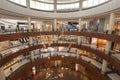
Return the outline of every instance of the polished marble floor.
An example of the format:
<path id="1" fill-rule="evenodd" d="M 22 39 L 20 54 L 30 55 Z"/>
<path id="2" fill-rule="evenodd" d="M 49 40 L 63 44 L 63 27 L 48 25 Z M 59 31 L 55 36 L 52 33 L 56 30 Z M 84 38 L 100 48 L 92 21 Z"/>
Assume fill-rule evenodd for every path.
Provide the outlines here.
<path id="1" fill-rule="evenodd" d="M 34 76 L 34 80 L 83 80 L 83 75 L 78 72 L 77 72 L 73 70 L 71 70 L 67 68 L 55 68 L 53 69 L 46 69 L 42 70 L 38 73 L 36 73 L 38 74 Z"/>

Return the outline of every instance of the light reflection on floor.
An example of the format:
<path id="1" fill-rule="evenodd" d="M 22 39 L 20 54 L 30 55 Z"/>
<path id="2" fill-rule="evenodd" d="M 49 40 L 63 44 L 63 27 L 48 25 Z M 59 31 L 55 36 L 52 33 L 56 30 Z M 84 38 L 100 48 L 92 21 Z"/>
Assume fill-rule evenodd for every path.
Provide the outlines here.
<path id="1" fill-rule="evenodd" d="M 80 73 L 73 70 L 67 69 L 69 68 L 65 68 L 61 67 L 63 68 L 55 68 L 51 69 L 47 68 L 49 69 L 43 69 L 45 70 L 42 69 L 35 77 L 34 75 L 34 80 L 81 80 L 81 74 Z"/>

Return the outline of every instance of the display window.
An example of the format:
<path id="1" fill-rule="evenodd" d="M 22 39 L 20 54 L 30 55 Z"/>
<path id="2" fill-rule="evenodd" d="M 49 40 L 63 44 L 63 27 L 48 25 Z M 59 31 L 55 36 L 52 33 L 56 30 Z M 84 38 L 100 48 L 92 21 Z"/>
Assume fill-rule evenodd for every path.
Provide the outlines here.
<path id="1" fill-rule="evenodd" d="M 106 44 L 106 40 L 101 39 L 97 39 L 97 41 L 98 47 L 105 48 Z"/>
<path id="2" fill-rule="evenodd" d="M 10 47 L 9 41 L 2 41 L 4 42 L 0 42 L 0 51 L 1 51 L 5 49 Z"/>
<path id="3" fill-rule="evenodd" d="M 82 27 L 81 31 L 84 32 L 88 31 L 91 32 L 101 32 L 99 33 L 103 32 L 102 33 L 104 32 L 105 22 L 105 18 L 100 18 L 96 19 L 91 19 L 86 21 L 82 21 L 85 23 L 82 23 Z"/>
<path id="4" fill-rule="evenodd" d="M 96 48 L 97 48 L 97 38 L 92 38 L 91 45 L 91 47 Z"/>
<path id="5" fill-rule="evenodd" d="M 92 48 L 97 48 L 103 51 L 105 48 L 106 44 L 106 40 L 94 38 L 92 38 L 91 45 Z"/>
<path id="6" fill-rule="evenodd" d="M 78 30 L 78 22 L 74 21 L 58 21 L 57 24 L 57 30 L 60 31 L 74 31 Z"/>

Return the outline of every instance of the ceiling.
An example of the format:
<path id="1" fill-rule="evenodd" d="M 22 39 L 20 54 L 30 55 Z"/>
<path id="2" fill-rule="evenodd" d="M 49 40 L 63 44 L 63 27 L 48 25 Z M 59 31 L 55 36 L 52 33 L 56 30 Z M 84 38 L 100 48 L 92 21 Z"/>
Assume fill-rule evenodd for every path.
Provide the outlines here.
<path id="1" fill-rule="evenodd" d="M 14 13 L 16 12 L 11 12 L 6 10 L 0 9 L 0 17 L 4 18 L 2 17 L 7 18 L 15 18 L 15 17 L 20 19 L 21 18 L 25 18 L 26 17 L 27 19 L 27 16 L 22 14 Z"/>

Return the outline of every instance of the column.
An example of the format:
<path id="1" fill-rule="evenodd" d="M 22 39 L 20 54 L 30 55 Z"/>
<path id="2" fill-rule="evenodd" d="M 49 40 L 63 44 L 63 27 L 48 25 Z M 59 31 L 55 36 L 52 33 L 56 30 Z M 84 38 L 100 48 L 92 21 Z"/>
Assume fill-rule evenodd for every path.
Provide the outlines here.
<path id="1" fill-rule="evenodd" d="M 82 27 L 82 20 L 83 19 L 79 18 L 79 24 L 78 31 L 81 31 Z"/>
<path id="2" fill-rule="evenodd" d="M 81 40 L 81 36 L 78 36 L 78 43 L 77 41 L 78 45 L 80 45 L 82 41 Z"/>
<path id="3" fill-rule="evenodd" d="M 54 13 L 58 12 L 57 11 L 57 0 L 54 0 Z"/>
<path id="4" fill-rule="evenodd" d="M 28 31 L 31 32 L 31 17 L 28 17 Z M 29 37 L 29 46 L 32 46 L 33 44 L 33 38 L 31 37 Z M 31 60 L 34 61 L 34 54 L 32 50 L 30 53 L 31 56 Z"/>
<path id="5" fill-rule="evenodd" d="M 81 12 L 82 8 L 82 4 L 83 0 L 79 0 L 79 9 Z"/>
<path id="6" fill-rule="evenodd" d="M 29 37 L 29 45 L 32 46 L 33 44 L 33 38 L 31 37 Z"/>
<path id="7" fill-rule="evenodd" d="M 58 43 L 59 36 L 57 34 L 55 39 L 56 41 L 54 42 Z"/>
<path id="8" fill-rule="evenodd" d="M 77 49 L 77 58 L 78 60 L 80 56 L 79 55 L 79 49 Z"/>
<path id="9" fill-rule="evenodd" d="M 109 25 L 109 29 L 108 34 L 112 34 L 112 32 L 114 29 L 115 17 L 115 13 L 111 13 L 110 16 Z"/>
<path id="10" fill-rule="evenodd" d="M 26 4 L 28 9 L 30 9 L 30 0 L 26 0 Z"/>
<path id="11" fill-rule="evenodd" d="M 114 29 L 115 14 L 113 13 L 110 14 L 109 24 L 108 31 L 109 29 L 108 34 L 112 34 L 112 32 Z M 107 43 L 105 49 L 105 54 L 109 54 L 109 52 L 111 49 L 111 44 L 112 42 L 111 41 L 107 41 Z M 105 60 L 103 60 L 102 67 L 102 74 L 104 74 L 106 72 L 107 68 L 107 61 Z"/>
<path id="12" fill-rule="evenodd" d="M 57 19 L 54 19 L 54 31 L 56 31 L 57 23 Z"/>
<path id="13" fill-rule="evenodd" d="M 107 64 L 108 64 L 106 60 L 103 59 L 102 66 L 102 71 L 101 69 L 102 73 L 103 74 L 106 72 L 107 68 Z M 111 41 L 107 41 L 107 43 L 105 49 L 105 54 L 109 54 L 109 52 L 111 48 Z"/>
<path id="14" fill-rule="evenodd" d="M 32 46 L 33 42 L 33 41 L 32 37 L 29 37 L 29 45 Z M 30 52 L 31 60 L 34 61 L 34 55 L 33 51 Z"/>
<path id="15" fill-rule="evenodd" d="M 56 57 L 58 53 L 59 54 L 57 51 L 57 47 L 54 47 L 55 50 L 54 51 Z"/>
<path id="16" fill-rule="evenodd" d="M 57 0 L 54 0 L 54 13 L 58 12 L 57 11 Z M 57 21 L 58 20 L 54 19 L 54 31 L 56 31 Z"/>
<path id="17" fill-rule="evenodd" d="M 0 80 L 5 80 L 5 76 L 4 71 L 2 67 L 0 67 Z"/>
<path id="18" fill-rule="evenodd" d="M 104 31 L 107 31 L 108 29 L 109 20 L 109 16 L 108 15 L 105 19 L 105 24 Z"/>
<path id="19" fill-rule="evenodd" d="M 41 27 L 40 29 L 41 25 L 40 27 L 40 21 L 38 21 L 37 24 L 37 32 L 40 32 Z"/>
<path id="20" fill-rule="evenodd" d="M 31 61 L 34 61 L 34 52 L 32 51 L 30 52 L 31 56 Z"/>
<path id="21" fill-rule="evenodd" d="M 57 67 L 57 60 L 55 60 L 55 62 L 54 66 Z"/>
<path id="22" fill-rule="evenodd" d="M 28 17 L 27 21 L 28 19 L 28 32 L 31 32 L 31 17 Z"/>
<path id="23" fill-rule="evenodd" d="M 82 21 L 80 17 L 79 20 L 79 24 L 78 31 L 82 31 L 81 30 Z M 78 36 L 78 45 L 80 45 L 81 41 L 81 36 Z"/>
<path id="24" fill-rule="evenodd" d="M 31 32 L 31 17 L 28 17 L 28 32 Z M 29 37 L 29 41 L 30 47 L 33 43 L 33 41 L 32 37 Z"/>
<path id="25" fill-rule="evenodd" d="M 57 47 L 57 52 L 59 52 L 59 47 Z"/>

